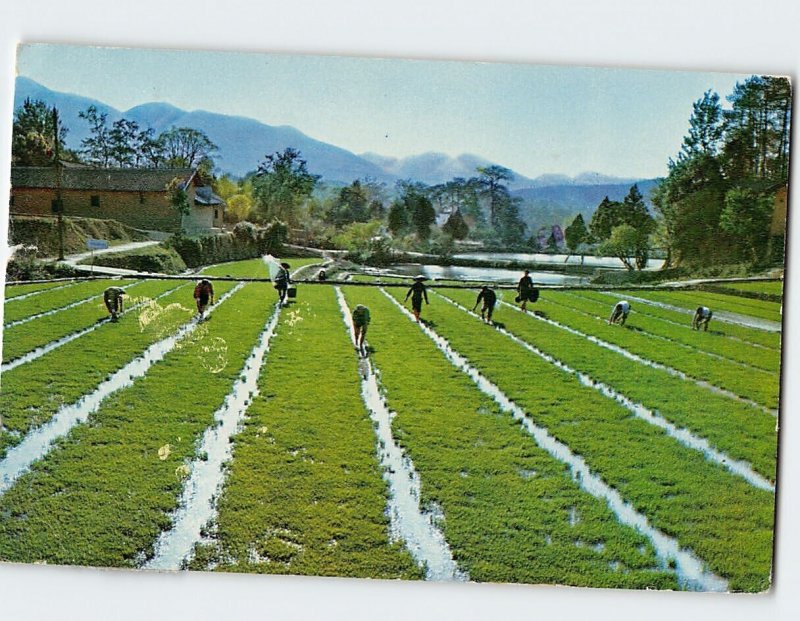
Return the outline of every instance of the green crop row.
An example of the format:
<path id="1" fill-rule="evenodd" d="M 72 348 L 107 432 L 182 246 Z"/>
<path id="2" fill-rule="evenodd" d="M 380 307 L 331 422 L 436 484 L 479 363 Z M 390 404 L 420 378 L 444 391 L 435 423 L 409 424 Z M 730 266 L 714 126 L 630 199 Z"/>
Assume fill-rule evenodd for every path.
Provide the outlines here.
<path id="1" fill-rule="evenodd" d="M 686 308 L 693 311 L 699 306 L 703 305 L 709 307 L 713 311 L 725 311 L 769 320 L 780 323 L 782 319 L 780 303 L 749 299 L 732 295 L 719 294 L 705 291 L 636 291 L 630 291 L 630 294 L 639 297 Z"/>
<path id="2" fill-rule="evenodd" d="M 212 540 L 197 546 L 191 568 L 231 571 L 382 578 L 418 578 L 423 574 L 401 543 L 390 543 L 386 508 L 388 488 L 381 475 L 371 421 L 360 396 L 358 368 L 332 288 L 308 287 L 302 302 L 284 310 L 259 380 L 259 395 L 252 401 L 242 432 L 234 436 L 233 455 L 218 506 L 219 510 Z"/>
<path id="3" fill-rule="evenodd" d="M 56 282 L 44 283 L 35 283 L 16 285 L 5 285 L 5 297 L 6 301 L 25 294 L 42 291 L 58 287 L 69 286 L 81 281 L 74 281 L 70 282 L 64 281 L 54 281 Z"/>
<path id="4" fill-rule="evenodd" d="M 205 322 L 130 386 L 108 397 L 86 423 L 75 427 L 0 499 L 0 559 L 8 561 L 109 566 L 137 566 L 151 554 L 159 533 L 171 526 L 170 513 L 176 509 L 188 463 L 194 458 L 200 436 L 214 421 L 213 415 L 227 396 L 262 328 L 268 311 L 261 302 L 265 285 L 249 284 L 220 306 Z"/>
<path id="5" fill-rule="evenodd" d="M 771 409 L 777 409 L 780 379 L 779 374 L 743 366 L 728 361 L 713 359 L 699 351 L 667 347 L 660 341 L 626 326 L 607 325 L 606 317 L 599 317 L 574 308 L 576 298 L 566 293 L 554 292 L 538 302 L 537 307 L 553 320 L 616 345 L 645 358 L 681 371 L 693 378 L 702 380 Z"/>
<path id="6" fill-rule="evenodd" d="M 724 337 L 729 337 L 779 352 L 781 345 L 781 334 L 712 319 L 707 332 L 703 331 L 703 338 Z M 683 311 L 671 310 L 643 302 L 632 301 L 632 316 L 644 315 L 650 317 L 655 317 L 690 327 L 693 311 Z M 610 314 L 611 305 L 615 303 L 624 296 L 611 292 L 601 292 L 581 291 L 576 293 L 580 295 L 606 304 Z M 775 354 L 779 358 L 779 353 Z"/>
<path id="7" fill-rule="evenodd" d="M 269 277 L 269 272 L 265 264 L 261 258 L 217 264 L 202 270 L 202 274 L 212 276 L 224 276 L 248 278 L 264 278 Z M 290 271 L 294 272 L 296 270 L 307 265 L 321 262 L 321 258 L 288 258 L 279 260 L 290 264 Z"/>
<path id="8" fill-rule="evenodd" d="M 689 348 L 717 355 L 742 364 L 775 373 L 780 371 L 780 353 L 774 350 L 770 350 L 727 339 L 721 338 L 717 335 L 700 330 L 692 330 L 689 316 L 683 326 L 677 326 L 660 319 L 636 312 L 630 318 L 625 327 L 674 341 L 676 349 Z M 603 319 L 607 318 L 611 306 L 606 299 L 596 299 L 597 294 L 578 292 L 571 292 L 570 296 L 561 296 L 560 300 L 568 304 L 573 308 L 592 314 Z M 636 304 L 637 311 L 642 304 Z"/>
<path id="9" fill-rule="evenodd" d="M 376 289 L 344 288 L 351 308 L 358 302 L 370 307 L 372 318 L 368 338 L 389 406 L 397 414 L 392 422 L 393 433 L 412 460 L 421 478 L 422 504 L 436 503 L 444 511 L 443 528 L 455 559 L 474 581 L 545 583 L 628 588 L 676 588 L 675 576 L 658 568 L 654 550 L 645 537 L 618 522 L 605 503 L 582 491 L 564 466 L 533 442 L 528 434 L 489 397 L 480 392 L 466 375 L 453 368 L 431 341 Z"/>
<path id="10" fill-rule="evenodd" d="M 4 329 L 3 334 L 3 363 L 13 360 L 35 349 L 53 341 L 88 328 L 109 316 L 106 308 L 101 298 L 56 314 L 38 318 L 31 321 Z M 152 298 L 178 286 L 180 283 L 169 281 L 151 281 L 136 285 L 125 299 L 124 308 L 130 308 L 146 299 Z M 191 304 L 191 292 L 187 292 L 184 302 L 187 306 Z"/>
<path id="11" fill-rule="evenodd" d="M 650 521 L 652 525 L 695 552 L 714 572 L 728 578 L 731 590 L 762 591 L 770 585 L 775 494 L 757 489 L 719 467 L 708 462 L 697 452 L 686 448 L 651 425 L 635 417 L 624 407 L 604 397 L 520 346 L 510 346 L 508 338 L 446 302 L 433 300 L 426 312 L 434 329 L 515 402 L 536 422 L 582 457 L 590 467 Z"/>
<path id="12" fill-rule="evenodd" d="M 0 410 L 3 414 L 3 426 L 0 430 L 0 459 L 4 456 L 8 448 L 19 443 L 28 431 L 49 421 L 61 406 L 73 403 L 145 350 L 150 344 L 171 334 L 182 324 L 189 320 L 195 313 L 189 287 L 185 286 L 161 299 L 121 317 L 118 323 L 107 323 L 79 339 L 72 341 L 36 360 L 3 373 L 0 395 Z M 236 285 L 232 282 L 220 283 L 220 295 Z"/>
<path id="13" fill-rule="evenodd" d="M 703 388 L 657 369 L 645 366 L 557 327 L 501 305 L 495 313 L 495 320 L 501 322 L 505 329 L 566 364 L 613 388 L 633 400 L 658 413 L 672 423 L 708 440 L 716 448 L 734 458 L 749 462 L 755 470 L 771 481 L 775 479 L 777 448 L 776 420 L 772 416 L 743 403 L 710 392 Z M 474 293 L 447 290 L 443 295 L 471 308 L 474 303 Z"/>
<path id="14" fill-rule="evenodd" d="M 755 282 L 737 282 L 728 284 L 718 283 L 715 286 L 729 289 L 735 292 L 741 291 L 766 294 L 778 296 L 782 296 L 783 292 L 783 281 L 767 281 L 761 282 L 757 281 Z"/>
<path id="15" fill-rule="evenodd" d="M 78 301 L 100 295 L 108 286 L 124 286 L 134 281 L 121 281 L 104 280 L 84 282 L 66 288 L 44 293 L 6 306 L 4 310 L 4 325 L 30 316 L 60 308 Z"/>

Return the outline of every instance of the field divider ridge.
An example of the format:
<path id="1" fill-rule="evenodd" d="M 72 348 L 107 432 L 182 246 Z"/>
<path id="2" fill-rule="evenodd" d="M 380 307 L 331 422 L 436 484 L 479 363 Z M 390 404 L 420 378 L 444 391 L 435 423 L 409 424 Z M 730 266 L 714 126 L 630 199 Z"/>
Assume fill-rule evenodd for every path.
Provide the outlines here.
<path id="1" fill-rule="evenodd" d="M 598 475 L 592 473 L 585 460 L 572 452 L 569 447 L 552 436 L 547 429 L 536 424 L 523 409 L 502 392 L 500 388 L 469 363 L 467 359 L 452 348 L 447 340 L 423 323 L 419 323 L 420 329 L 436 344 L 452 365 L 470 377 L 480 390 L 494 399 L 503 410 L 511 414 L 535 440 L 537 444 L 568 467 L 573 477 L 587 493 L 604 500 L 620 522 L 634 528 L 650 540 L 658 555 L 666 565 L 674 564 L 679 580 L 689 588 L 710 591 L 728 591 L 728 581 L 707 569 L 704 562 L 690 550 L 681 548 L 677 540 L 652 526 L 647 517 L 624 500 L 618 490 L 605 483 Z M 409 320 L 414 321 L 413 315 L 389 293 L 381 289 L 384 295 L 398 307 Z"/>
<path id="2" fill-rule="evenodd" d="M 599 346 L 619 354 L 637 363 L 662 371 L 686 381 L 690 381 L 700 387 L 739 402 L 745 403 L 774 417 L 778 418 L 778 410 L 770 408 L 753 400 L 740 396 L 729 390 L 722 388 L 711 383 L 691 376 L 684 372 L 667 365 L 648 359 L 632 352 L 627 349 L 548 318 L 543 317 L 534 313 L 528 313 L 529 316 L 564 330 L 570 333 L 581 337 Z M 498 303 L 520 312 L 524 312 L 514 305 L 504 301 Z"/>
<path id="3" fill-rule="evenodd" d="M 389 486 L 388 510 L 391 531 L 395 537 L 402 540 L 414 559 L 426 568 L 426 580 L 449 580 L 468 581 L 470 576 L 458 568 L 445 537 L 436 524 L 432 514 L 426 515 L 420 507 L 420 477 L 411 459 L 397 443 L 392 433 L 391 420 L 395 414 L 390 411 L 380 387 L 377 376 L 378 371 L 365 356 L 359 362 L 361 374 L 361 395 L 374 426 L 376 437 L 376 447 L 384 478 Z M 355 347 L 351 313 L 340 287 L 336 285 L 335 289 L 344 324 Z"/>
<path id="4" fill-rule="evenodd" d="M 38 347 L 20 356 L 0 365 L 0 374 L 37 359 L 54 350 L 72 341 L 82 337 L 92 332 L 102 326 L 111 322 L 111 317 L 106 317 L 84 329 L 72 333 Z M 123 311 L 120 316 L 125 315 L 141 308 L 150 302 L 157 300 L 170 294 L 185 285 L 178 285 L 158 295 L 151 299 L 145 299 Z"/>
<path id="5" fill-rule="evenodd" d="M 90 296 L 71 303 L 64 306 L 37 313 L 11 322 L 3 325 L 4 330 L 36 320 L 45 317 L 54 315 L 60 312 L 74 308 L 94 300 L 102 298 L 104 294 L 94 294 Z M 139 281 L 119 287 L 127 291 L 127 290 L 143 283 L 145 281 Z"/>
<path id="6" fill-rule="evenodd" d="M 155 545 L 155 553 L 152 559 L 142 566 L 146 569 L 180 569 L 185 561 L 189 560 L 195 544 L 201 539 L 203 526 L 211 520 L 216 512 L 216 500 L 221 492 L 224 481 L 224 466 L 232 458 L 232 446 L 231 439 L 239 430 L 251 402 L 259 395 L 258 378 L 280 318 L 281 306 L 276 304 L 255 346 L 246 359 L 239 376 L 226 396 L 221 407 L 213 413 L 214 424 L 206 429 L 199 446 L 199 457 L 195 457 L 190 466 L 190 474 L 184 484 L 177 509 L 172 516 L 172 526 L 169 530 L 163 531 Z"/>
<path id="7" fill-rule="evenodd" d="M 194 317 L 187 323 L 181 326 L 175 333 L 152 344 L 142 353 L 101 383 L 92 391 L 71 404 L 62 406 L 48 422 L 28 433 L 20 443 L 9 449 L 4 458 L 0 462 L 0 495 L 4 494 L 22 474 L 28 471 L 33 463 L 46 455 L 57 439 L 67 434 L 75 425 L 85 422 L 91 413 L 97 410 L 105 399 L 116 392 L 133 384 L 136 378 L 144 376 L 151 367 L 160 360 L 182 340 L 193 332 L 200 323 L 198 317 Z M 239 283 L 220 298 L 217 303 L 205 312 L 210 314 L 243 287 Z"/>
<path id="8" fill-rule="evenodd" d="M 30 298 L 46 292 L 51 292 L 67 288 L 83 282 L 77 280 L 59 286 L 40 289 L 32 292 L 15 296 L 5 298 L 4 303 L 7 304 Z"/>
<path id="9" fill-rule="evenodd" d="M 493 328 L 524 348 L 568 374 L 576 377 L 582 385 L 592 388 L 608 398 L 612 399 L 623 406 L 637 417 L 652 425 L 661 429 L 685 447 L 700 452 L 709 460 L 725 468 L 735 475 L 741 477 L 755 487 L 775 493 L 775 485 L 756 472 L 748 462 L 735 459 L 712 447 L 707 439 L 697 436 L 688 429 L 678 427 L 648 407 L 631 399 L 608 385 L 593 378 L 589 375 L 572 367 L 539 349 L 518 336 L 495 324 Z M 441 299 L 479 320 L 480 316 L 448 297 L 434 292 Z"/>

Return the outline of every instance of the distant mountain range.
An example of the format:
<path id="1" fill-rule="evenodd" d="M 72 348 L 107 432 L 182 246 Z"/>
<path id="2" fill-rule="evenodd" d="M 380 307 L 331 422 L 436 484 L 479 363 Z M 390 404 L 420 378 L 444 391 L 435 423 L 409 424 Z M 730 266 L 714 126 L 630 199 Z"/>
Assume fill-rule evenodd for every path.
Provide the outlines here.
<path id="1" fill-rule="evenodd" d="M 309 170 L 331 184 L 347 184 L 355 179 L 367 177 L 390 184 L 400 179 L 412 179 L 428 184 L 444 183 L 455 177 L 467 178 L 475 175 L 476 167 L 497 164 L 477 155 L 465 154 L 454 157 L 441 153 L 430 152 L 403 158 L 389 157 L 373 153 L 356 154 L 342 148 L 311 138 L 292 126 L 272 126 L 253 119 L 198 110 L 189 112 L 166 103 L 145 103 L 123 112 L 97 100 L 73 94 L 54 91 L 28 78 L 21 76 L 16 79 L 15 108 L 21 105 L 26 98 L 39 99 L 57 107 L 68 130 L 67 147 L 79 149 L 81 140 L 89 136 L 88 124 L 78 115 L 92 104 L 108 116 L 109 124 L 123 117 L 135 121 L 142 127 L 151 127 L 158 133 L 173 126 L 194 128 L 203 131 L 219 148 L 215 161 L 220 171 L 238 176 L 254 170 L 265 155 L 291 147 L 298 149 L 307 161 Z M 549 219 L 557 214 L 591 213 L 606 194 L 613 200 L 620 200 L 636 181 L 645 197 L 656 181 L 614 177 L 588 171 L 575 177 L 550 174 L 529 178 L 512 170 L 514 178 L 508 187 L 524 200 L 523 213 L 531 226 L 539 219 L 538 214 Z"/>

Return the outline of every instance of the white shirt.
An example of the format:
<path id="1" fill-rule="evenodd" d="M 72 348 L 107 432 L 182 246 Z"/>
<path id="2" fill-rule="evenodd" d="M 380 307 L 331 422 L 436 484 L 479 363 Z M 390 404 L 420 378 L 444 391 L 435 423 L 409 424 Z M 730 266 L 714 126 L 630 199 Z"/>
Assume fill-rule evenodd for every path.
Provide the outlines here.
<path id="1" fill-rule="evenodd" d="M 630 309 L 630 305 L 628 301 L 619 301 L 616 306 L 620 309 L 622 313 L 627 315 L 628 314 Z"/>

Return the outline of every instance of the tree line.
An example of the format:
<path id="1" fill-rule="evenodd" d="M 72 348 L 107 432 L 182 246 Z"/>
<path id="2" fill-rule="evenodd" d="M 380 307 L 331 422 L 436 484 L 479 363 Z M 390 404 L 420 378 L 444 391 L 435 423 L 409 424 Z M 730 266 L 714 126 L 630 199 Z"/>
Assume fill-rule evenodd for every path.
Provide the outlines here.
<path id="1" fill-rule="evenodd" d="M 83 163 L 99 167 L 138 168 L 195 168 L 210 177 L 214 166 L 212 156 L 218 148 L 203 131 L 186 127 L 172 127 L 158 134 L 151 127 L 143 128 L 135 121 L 123 118 L 109 123 L 107 113 L 101 112 L 93 104 L 78 114 L 89 126 L 89 136 L 81 140 L 81 146 L 75 150 L 67 149 L 65 142 L 69 129 L 60 122 L 57 133 L 55 110 L 42 101 L 27 99 L 15 112 L 12 134 L 12 164 L 20 166 L 52 166 L 57 149 L 61 160 Z"/>

